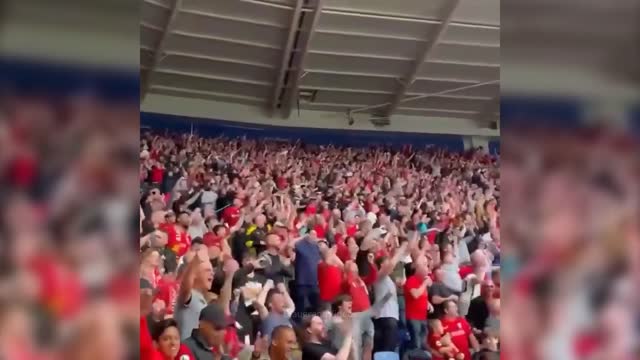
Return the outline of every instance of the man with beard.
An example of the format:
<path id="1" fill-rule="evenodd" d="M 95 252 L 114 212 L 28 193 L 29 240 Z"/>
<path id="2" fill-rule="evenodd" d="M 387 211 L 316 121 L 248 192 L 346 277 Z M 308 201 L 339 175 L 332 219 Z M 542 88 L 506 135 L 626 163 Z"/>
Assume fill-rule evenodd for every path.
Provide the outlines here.
<path id="1" fill-rule="evenodd" d="M 191 244 L 191 238 L 188 232 L 189 227 L 191 223 L 191 218 L 189 212 L 183 211 L 178 215 L 176 224 L 167 228 L 168 240 L 168 247 L 175 252 L 178 257 L 184 256 L 188 250 Z"/>
<path id="2" fill-rule="evenodd" d="M 302 343 L 302 360 L 348 360 L 352 347 L 353 333 L 350 321 L 345 321 L 339 325 L 342 331 L 344 338 L 341 349 L 334 348 L 328 338 L 325 329 L 324 322 L 320 316 L 310 316 L 303 319 L 301 328 L 303 332 L 301 337 Z"/>

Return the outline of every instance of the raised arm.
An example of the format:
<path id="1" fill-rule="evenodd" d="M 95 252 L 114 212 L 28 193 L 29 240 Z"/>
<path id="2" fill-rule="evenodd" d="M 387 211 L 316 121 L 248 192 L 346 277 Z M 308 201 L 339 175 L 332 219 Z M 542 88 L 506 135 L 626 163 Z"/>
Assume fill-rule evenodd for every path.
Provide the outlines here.
<path id="1" fill-rule="evenodd" d="M 344 339 L 341 347 L 338 352 L 335 356 L 327 353 L 322 356 L 321 360 L 347 360 L 349 359 L 353 344 L 353 334 L 351 320 L 350 320 L 337 324 L 341 329 Z"/>
<path id="2" fill-rule="evenodd" d="M 391 274 L 396 266 L 400 260 L 408 254 L 409 242 L 404 242 L 397 250 L 393 257 L 390 261 L 385 263 L 381 268 L 378 273 L 378 279 L 382 279 Z"/>
<path id="3" fill-rule="evenodd" d="M 231 313 L 230 304 L 233 296 L 232 287 L 234 275 L 239 269 L 239 264 L 234 259 L 229 259 L 225 262 L 224 267 L 225 279 L 222 288 L 220 292 L 220 296 L 218 300 L 219 305 L 224 309 L 226 315 L 230 315 Z"/>
<path id="4" fill-rule="evenodd" d="M 252 304 L 258 312 L 261 319 L 263 320 L 267 317 L 269 313 L 265 303 L 268 294 L 270 290 L 274 288 L 274 284 L 272 280 L 268 280 L 263 287 L 256 300 Z"/>
<path id="5" fill-rule="evenodd" d="M 204 255 L 199 253 L 191 253 L 191 255 L 186 255 L 184 260 L 188 261 L 187 265 L 181 280 L 177 300 L 179 304 L 184 305 L 189 303 L 191 299 L 191 294 L 199 266 L 202 264 L 205 258 L 208 258 L 208 255 Z M 190 259 L 187 259 L 192 256 L 194 256 Z"/>
<path id="6" fill-rule="evenodd" d="M 293 300 L 288 292 L 284 283 L 279 283 L 278 285 L 277 283 L 277 288 L 280 293 L 282 293 L 285 298 L 285 309 L 290 317 L 292 315 L 295 310 L 295 304 Z"/>

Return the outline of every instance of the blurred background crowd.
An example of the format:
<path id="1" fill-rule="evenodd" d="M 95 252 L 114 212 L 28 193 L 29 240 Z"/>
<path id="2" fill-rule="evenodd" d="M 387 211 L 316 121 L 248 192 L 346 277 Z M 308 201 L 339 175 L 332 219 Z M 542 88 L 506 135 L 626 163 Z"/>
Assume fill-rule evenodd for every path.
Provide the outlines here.
<path id="1" fill-rule="evenodd" d="M 505 317 L 501 339 L 510 358 L 525 359 L 553 358 L 572 359 L 630 359 L 638 357 L 639 311 L 637 298 L 638 286 L 639 214 L 637 141 L 627 134 L 605 129 L 592 129 L 550 134 L 546 131 L 508 132 L 502 137 L 504 153 L 501 165 L 501 181 L 509 191 L 503 202 L 503 208 L 509 215 L 500 231 L 505 240 L 502 264 L 505 304 Z"/>
<path id="2" fill-rule="evenodd" d="M 127 142 L 137 131 L 138 105 L 107 102 L 88 94 L 62 98 L 45 95 L 7 96 L 0 101 L 0 184 L 2 203 L 1 213 L 2 265 L 0 288 L 0 354 L 5 359 L 81 359 L 85 358 L 116 359 L 138 354 L 138 343 L 121 334 L 122 328 L 132 335 L 137 333 L 139 306 L 137 283 L 132 275 L 138 263 L 136 244 L 137 230 L 136 215 L 138 147 L 136 141 Z"/>

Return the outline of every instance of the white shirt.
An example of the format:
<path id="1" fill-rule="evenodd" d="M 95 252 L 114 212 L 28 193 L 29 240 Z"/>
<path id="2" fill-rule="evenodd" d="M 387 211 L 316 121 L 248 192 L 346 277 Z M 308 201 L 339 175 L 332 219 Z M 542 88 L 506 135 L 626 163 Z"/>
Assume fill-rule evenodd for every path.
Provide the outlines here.
<path id="1" fill-rule="evenodd" d="M 217 200 L 218 197 L 216 192 L 212 191 L 205 191 L 202 193 L 201 202 L 203 204 L 215 204 Z"/>
<path id="2" fill-rule="evenodd" d="M 385 278 L 379 281 L 374 284 L 374 292 L 376 301 L 383 298 L 387 292 L 392 294 L 391 298 L 382 305 L 381 309 L 377 313 L 375 317 L 378 318 L 393 318 L 399 321 L 399 308 L 397 298 L 396 286 L 390 276 L 386 276 Z"/>

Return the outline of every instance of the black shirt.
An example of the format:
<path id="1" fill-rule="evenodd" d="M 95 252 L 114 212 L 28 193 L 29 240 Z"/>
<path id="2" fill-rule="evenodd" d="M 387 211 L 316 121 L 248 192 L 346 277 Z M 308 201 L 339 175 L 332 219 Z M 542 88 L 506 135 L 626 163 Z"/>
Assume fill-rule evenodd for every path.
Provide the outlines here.
<path id="1" fill-rule="evenodd" d="M 339 352 L 334 347 L 327 342 L 318 344 L 319 343 L 315 343 L 308 342 L 303 345 L 302 352 L 302 360 L 320 360 L 324 355 L 324 354 L 328 353 L 335 356 Z"/>
<path id="2" fill-rule="evenodd" d="M 484 298 L 479 296 L 471 300 L 469 310 L 466 318 L 472 327 L 480 330 L 484 330 L 486 321 L 489 316 L 489 310 L 486 302 Z"/>
<path id="3" fill-rule="evenodd" d="M 279 255 L 273 255 L 267 253 L 267 255 L 271 260 L 271 265 L 264 269 L 263 274 L 269 279 L 273 280 L 275 284 L 281 283 L 285 283 L 294 277 L 294 270 L 292 265 L 285 265 L 282 263 Z"/>
<path id="4" fill-rule="evenodd" d="M 235 315 L 235 319 L 241 326 L 243 328 L 238 330 L 238 335 L 240 339 L 244 339 L 248 335 L 251 341 L 255 341 L 256 327 L 260 321 L 258 316 L 251 315 L 256 309 L 251 305 L 245 305 L 245 300 L 244 295 L 240 295 L 238 307 Z M 233 290 L 244 286 L 257 287 L 262 287 L 266 283 L 267 279 L 261 272 L 248 273 L 244 268 L 236 272 L 233 281 Z"/>
<path id="5" fill-rule="evenodd" d="M 177 269 L 178 265 L 178 261 L 175 253 L 171 250 L 165 247 L 163 248 L 157 249 L 163 261 L 165 273 L 175 273 Z"/>

